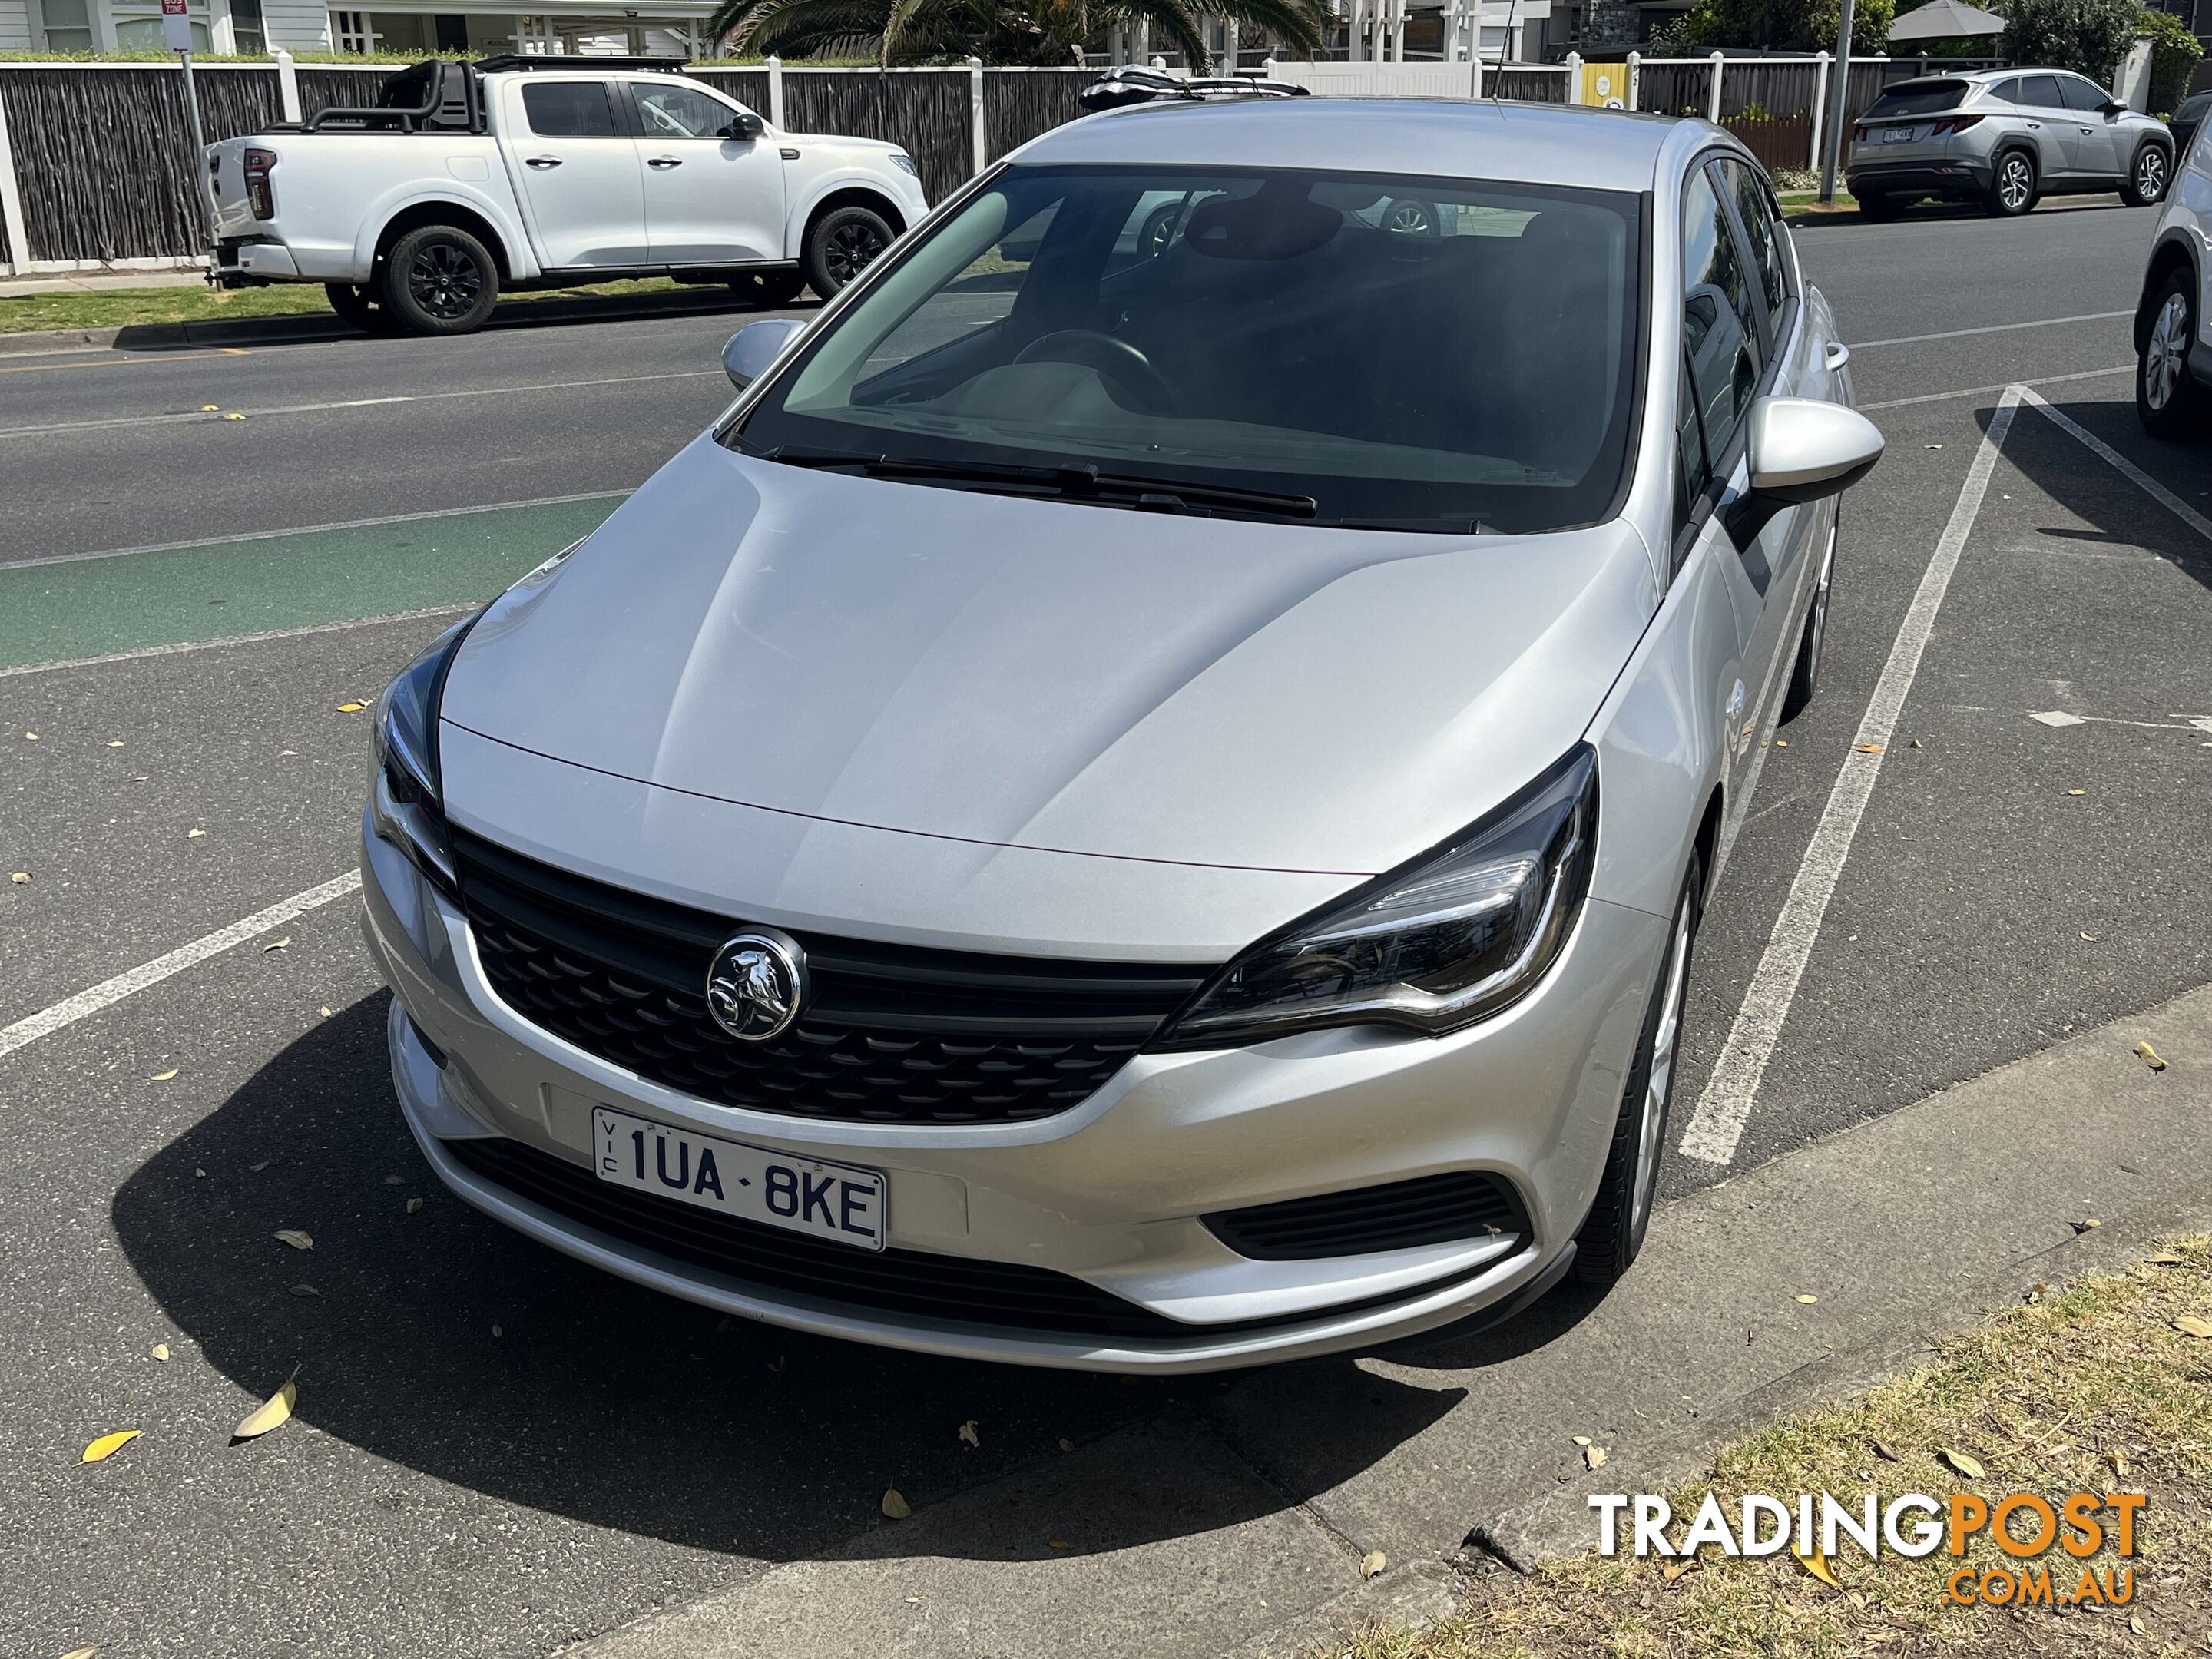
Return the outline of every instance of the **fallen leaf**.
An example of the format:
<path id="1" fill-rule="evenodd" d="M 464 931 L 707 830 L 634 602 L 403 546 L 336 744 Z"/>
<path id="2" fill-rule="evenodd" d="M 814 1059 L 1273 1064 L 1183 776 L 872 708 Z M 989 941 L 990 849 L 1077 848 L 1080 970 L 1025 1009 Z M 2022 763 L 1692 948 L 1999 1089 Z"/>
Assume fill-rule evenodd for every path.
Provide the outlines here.
<path id="1" fill-rule="evenodd" d="M 1855 746 L 1856 752 L 1870 754 L 1880 754 L 1885 752 L 1886 745 L 1876 744 L 1861 744 Z"/>
<path id="2" fill-rule="evenodd" d="M 287 936 L 277 940 L 265 944 L 262 947 L 263 953 L 266 954 L 288 948 L 291 943 L 290 937 Z"/>
<path id="3" fill-rule="evenodd" d="M 500 1325 L 495 1323 L 491 1326 L 491 1334 L 495 1339 L 503 1337 L 503 1328 Z"/>
<path id="4" fill-rule="evenodd" d="M 1073 1547 L 1068 1540 L 1059 1539 L 1052 1539 L 1048 1540 L 1048 1547 L 1056 1549 L 1067 1549 Z"/>
<path id="5" fill-rule="evenodd" d="M 1872 1448 L 1877 1456 L 1886 1461 L 1893 1462 L 1900 1461 L 1899 1454 L 1884 1442 L 1877 1439 L 1871 1443 Z"/>
<path id="6" fill-rule="evenodd" d="M 1073 1441 L 1064 1437 L 1059 1439 L 1058 1443 L 1059 1448 L 1063 1453 L 1071 1452 L 1075 1449 Z"/>
<path id="7" fill-rule="evenodd" d="M 187 838 L 203 838 L 209 833 L 200 828 L 196 828 L 187 831 Z"/>
<path id="8" fill-rule="evenodd" d="M 170 1350 L 166 1343 L 156 1343 L 150 1348 L 150 1355 L 153 1359 L 165 1363 L 170 1359 Z"/>
<path id="9" fill-rule="evenodd" d="M 2071 1223 L 2071 1226 L 2077 1236 L 2102 1226 L 2101 1220 L 2095 1218 L 2090 1218 Z"/>
<path id="10" fill-rule="evenodd" d="M 311 1284 L 302 1282 L 295 1284 L 289 1287 L 290 1294 L 295 1297 L 319 1297 L 319 1291 Z"/>
<path id="11" fill-rule="evenodd" d="M 2146 1258 L 2145 1266 L 2176 1266 L 2185 1265 L 2184 1257 L 2178 1252 L 2166 1250 Z"/>
<path id="12" fill-rule="evenodd" d="M 328 1018 L 332 1017 L 333 1011 L 327 1006 L 322 1006 L 319 1009 L 319 1013 L 322 1018 Z"/>
<path id="13" fill-rule="evenodd" d="M 1795 1557 L 1806 1571 L 1832 1588 L 1840 1591 L 1842 1587 L 1832 1565 L 1818 1548 L 1808 1553 L 1793 1551 Z"/>
<path id="14" fill-rule="evenodd" d="M 1976 1458 L 1964 1452 L 1946 1448 L 1939 1450 L 1939 1457 L 1956 1472 L 1970 1479 L 1983 1479 L 1985 1473 L 1983 1466 Z"/>
<path id="15" fill-rule="evenodd" d="M 207 1173 L 204 1168 L 195 1167 L 194 1173 L 196 1178 L 206 1178 Z"/>
<path id="16" fill-rule="evenodd" d="M 296 1368 L 294 1372 L 271 1397 L 240 1423 L 233 1432 L 233 1443 L 260 1437 L 277 1428 L 290 1419 L 297 1398 Z"/>
<path id="17" fill-rule="evenodd" d="M 2040 1303 L 2054 1293 L 2054 1287 L 2047 1283 L 2039 1282 L 2029 1288 L 2026 1299 L 2031 1304 Z"/>
<path id="18" fill-rule="evenodd" d="M 230 422 L 235 422 L 243 421 L 246 417 L 243 414 L 236 412 L 224 412 L 222 416 L 224 421 Z"/>
<path id="19" fill-rule="evenodd" d="M 2191 1336 L 2200 1339 L 2212 1339 L 2212 1321 L 2197 1315 L 2183 1315 L 2175 1318 L 2173 1325 L 2175 1328 Z"/>
<path id="20" fill-rule="evenodd" d="M 33 878 L 28 872 L 11 872 L 10 880 L 14 884 L 28 884 Z"/>
<path id="21" fill-rule="evenodd" d="M 2085 724 L 2083 718 L 2066 712 L 2056 710 L 2031 714 L 2028 718 L 2049 727 L 2062 728 Z"/>
<path id="22" fill-rule="evenodd" d="M 1388 1565 L 1386 1553 L 1380 1550 L 1373 1550 L 1364 1555 L 1359 1564 L 1359 1574 L 1363 1582 L 1371 1579 L 1383 1571 Z"/>
<path id="23" fill-rule="evenodd" d="M 1937 442 L 1926 444 L 1926 448 L 1929 450 L 1940 450 L 1944 447 L 1943 444 Z"/>
<path id="24" fill-rule="evenodd" d="M 2114 1472 L 2118 1476 L 2124 1477 L 2130 1473 L 2130 1462 L 2124 1449 L 2115 1448 L 2110 1455 Z"/>
<path id="25" fill-rule="evenodd" d="M 39 740 L 39 734 L 34 732 L 27 731 L 24 734 L 27 740 Z"/>
<path id="26" fill-rule="evenodd" d="M 1795 1299 L 1799 1303 L 1808 1304 L 1816 1304 L 1819 1299 L 1816 1295 L 1806 1293 L 1797 1294 Z"/>
<path id="27" fill-rule="evenodd" d="M 2153 1072 L 2161 1072 L 2167 1068 L 2167 1064 L 2156 1052 L 2148 1041 L 2137 1042 L 2133 1051 L 2142 1058 Z"/>
<path id="28" fill-rule="evenodd" d="M 1593 1470 L 1603 1466 L 1607 1462 L 1608 1454 L 1605 1448 L 1593 1444 L 1584 1449 L 1583 1455 L 1586 1468 Z"/>
<path id="29" fill-rule="evenodd" d="M 957 1437 L 969 1447 L 980 1448 L 980 1441 L 977 1421 L 970 1419 L 963 1423 L 957 1431 Z"/>
<path id="30" fill-rule="evenodd" d="M 406 1201 L 404 1208 L 406 1213 L 410 1215 L 417 1213 L 424 1207 L 425 1200 L 419 1197 L 410 1197 Z"/>
<path id="31" fill-rule="evenodd" d="M 1579 1447 L 1586 1447 L 1593 1443 L 1592 1438 L 1585 1435 L 1577 1435 L 1571 1437 L 1572 1443 Z"/>
<path id="32" fill-rule="evenodd" d="M 1665 1582 L 1672 1583 L 1701 1565 L 1699 1558 L 1693 1555 L 1673 1559 L 1661 1559 L 1660 1564 L 1661 1576 Z"/>
<path id="33" fill-rule="evenodd" d="M 201 412 L 217 412 L 220 406 L 211 404 L 201 405 Z"/>
<path id="34" fill-rule="evenodd" d="M 2067 791 L 2069 797 L 2079 797 L 2086 795 L 2086 790 L 2080 788 L 2074 788 Z"/>
<path id="35" fill-rule="evenodd" d="M 349 702 L 337 705 L 337 712 L 349 713 L 361 712 L 366 705 L 358 702 Z"/>
<path id="36" fill-rule="evenodd" d="M 81 1462 L 88 1464 L 103 1462 L 132 1440 L 139 1437 L 141 1431 L 131 1429 L 107 1434 L 96 1438 L 85 1447 L 81 1457 Z"/>
<path id="37" fill-rule="evenodd" d="M 93 1659 L 98 1650 L 96 1646 L 89 1646 L 72 1650 L 69 1653 L 62 1656 L 60 1659 Z"/>
<path id="38" fill-rule="evenodd" d="M 149 1080 L 157 1082 L 165 1082 L 175 1079 L 179 1074 L 179 1068 L 172 1068 L 162 1073 L 150 1075 Z"/>
<path id="39" fill-rule="evenodd" d="M 301 1229 L 278 1229 L 273 1236 L 277 1239 L 299 1250 L 305 1251 L 313 1249 L 314 1242 L 311 1235 Z"/>
<path id="40" fill-rule="evenodd" d="M 404 1184 L 404 1178 L 398 1175 L 388 1175 L 383 1178 L 385 1185 L 396 1187 Z"/>
<path id="41" fill-rule="evenodd" d="M 269 1168 L 270 1160 L 264 1160 L 249 1165 L 249 1172 L 258 1173 Z"/>
<path id="42" fill-rule="evenodd" d="M 908 1502 L 895 1486 L 885 1490 L 880 1503 L 881 1511 L 886 1517 L 896 1520 L 908 1518 L 913 1514 Z"/>
<path id="43" fill-rule="evenodd" d="M 2130 1615 L 2128 1621 L 2129 1628 L 2133 1634 L 2139 1636 L 2145 1636 L 2148 1634 L 2147 1626 L 2140 1616 Z"/>
<path id="44" fill-rule="evenodd" d="M 109 741 L 106 745 L 110 747 L 120 747 L 126 746 L 124 740 L 118 739 Z"/>
<path id="45" fill-rule="evenodd" d="M 2085 941 L 2091 942 L 2097 942 L 2099 937 L 2085 932 L 2080 933 L 2080 938 Z"/>

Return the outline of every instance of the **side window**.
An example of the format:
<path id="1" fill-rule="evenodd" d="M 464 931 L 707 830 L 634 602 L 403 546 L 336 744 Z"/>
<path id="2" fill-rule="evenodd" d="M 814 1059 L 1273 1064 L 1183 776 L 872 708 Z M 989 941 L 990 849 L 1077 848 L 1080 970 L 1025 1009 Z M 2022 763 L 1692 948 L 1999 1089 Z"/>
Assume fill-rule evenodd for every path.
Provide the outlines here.
<path id="1" fill-rule="evenodd" d="M 708 138 L 719 136 L 735 117 L 733 112 L 718 100 L 697 90 L 678 85 L 634 82 L 629 84 L 637 106 L 642 135 L 648 139 Z"/>
<path id="2" fill-rule="evenodd" d="M 2106 102 L 2109 101 L 2108 94 L 2083 78 L 2075 76 L 2057 76 L 2060 90 L 2066 107 L 2075 112 L 2099 112 Z"/>
<path id="3" fill-rule="evenodd" d="M 1743 261 L 1706 170 L 1692 174 L 1686 189 L 1683 240 L 1684 334 L 1708 452 L 1716 462 L 1725 455 L 1750 406 L 1760 374 L 1756 314 Z"/>
<path id="4" fill-rule="evenodd" d="M 521 89 L 530 128 L 537 136 L 611 137 L 617 135 L 605 85 L 598 82 L 530 83 Z"/>
<path id="5" fill-rule="evenodd" d="M 1739 217 L 1749 240 L 1754 275 L 1771 315 L 1778 317 L 1787 295 L 1784 256 L 1778 245 L 1779 234 L 1773 202 L 1763 181 L 1745 163 L 1725 158 L 1718 165 L 1733 196 Z"/>
<path id="6" fill-rule="evenodd" d="M 1680 382 L 1676 417 L 1678 466 L 1675 508 L 1677 531 L 1688 523 L 1694 505 L 1709 482 L 1710 475 L 1692 377 L 1688 372 L 1686 355 Z"/>
<path id="7" fill-rule="evenodd" d="M 2048 109 L 2057 109 L 2063 106 L 2057 76 L 2045 74 L 2023 76 L 2021 81 L 2021 92 L 2019 101 L 2028 106 Z"/>
<path id="8" fill-rule="evenodd" d="M 2021 77 L 2011 77 L 1994 84 L 1985 96 L 1985 100 L 2016 105 L 2023 101 Z"/>

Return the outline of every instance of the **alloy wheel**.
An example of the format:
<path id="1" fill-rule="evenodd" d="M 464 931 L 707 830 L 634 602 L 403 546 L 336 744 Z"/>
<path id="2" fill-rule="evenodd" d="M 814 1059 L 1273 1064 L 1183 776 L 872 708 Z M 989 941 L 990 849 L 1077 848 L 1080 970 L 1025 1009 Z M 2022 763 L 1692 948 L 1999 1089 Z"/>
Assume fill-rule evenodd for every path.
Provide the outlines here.
<path id="1" fill-rule="evenodd" d="M 483 289 L 483 273 L 475 259 L 465 251 L 449 243 L 432 242 L 417 250 L 407 272 L 410 295 L 426 313 L 444 320 L 464 316 L 474 307 Z"/>
<path id="2" fill-rule="evenodd" d="M 2145 400 L 2153 410 L 2163 410 L 2172 402 L 2185 372 L 2189 344 L 2188 303 L 2184 293 L 2169 293 L 2153 325 L 2144 349 L 2143 384 Z"/>
<path id="3" fill-rule="evenodd" d="M 2166 162 L 2164 152 L 2154 146 L 2147 146 L 2136 159 L 2135 186 L 2136 195 L 2146 203 L 2156 202 L 2163 197 L 2166 182 Z"/>
<path id="4" fill-rule="evenodd" d="M 1655 1031 L 1638 1128 L 1639 1151 L 1631 1203 L 1630 1237 L 1641 1237 L 1653 1202 L 1674 1066 L 1677 1055 L 1686 992 L 1692 916 L 1692 896 L 1685 893 L 1674 920 L 1659 1021 Z"/>
<path id="5" fill-rule="evenodd" d="M 2016 154 L 2008 156 L 2001 166 L 1999 191 L 2001 199 L 2008 210 L 2017 211 L 2026 208 L 2031 194 L 2033 181 L 2032 170 L 2025 158 Z"/>
<path id="6" fill-rule="evenodd" d="M 1385 218 L 1385 228 L 1393 234 L 1412 236 L 1431 236 L 1437 233 L 1434 211 L 1425 204 L 1417 200 L 1401 200 L 1393 203 Z"/>
<path id="7" fill-rule="evenodd" d="M 850 282 L 885 250 L 889 244 L 872 225 L 859 222 L 849 222 L 836 228 L 830 238 L 823 257 L 827 268 L 840 287 Z"/>

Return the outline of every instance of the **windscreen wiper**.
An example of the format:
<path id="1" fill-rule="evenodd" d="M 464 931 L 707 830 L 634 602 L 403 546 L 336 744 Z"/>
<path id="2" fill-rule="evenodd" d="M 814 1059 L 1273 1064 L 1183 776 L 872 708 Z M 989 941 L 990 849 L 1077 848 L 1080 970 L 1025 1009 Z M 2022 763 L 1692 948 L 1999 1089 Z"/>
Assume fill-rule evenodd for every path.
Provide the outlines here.
<path id="1" fill-rule="evenodd" d="M 944 461 L 777 444 L 755 453 L 769 461 L 827 470 L 851 469 L 868 477 L 941 481 L 1144 510 L 1205 514 L 1216 511 L 1312 520 L 1319 507 L 1315 497 L 1105 471 L 1090 464 L 1027 465 L 977 461 Z"/>

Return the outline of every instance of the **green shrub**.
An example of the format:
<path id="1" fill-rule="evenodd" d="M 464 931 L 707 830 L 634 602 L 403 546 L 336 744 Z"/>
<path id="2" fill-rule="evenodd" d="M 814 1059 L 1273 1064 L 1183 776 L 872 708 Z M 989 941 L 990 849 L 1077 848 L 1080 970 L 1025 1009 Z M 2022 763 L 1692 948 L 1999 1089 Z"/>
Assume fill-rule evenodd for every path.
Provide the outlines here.
<path id="1" fill-rule="evenodd" d="M 1988 8 L 2008 19 L 2008 27 L 1998 41 L 2005 56 L 2013 64 L 2074 70 L 2104 86 L 2109 86 L 2121 61 L 2138 32 L 2136 7 L 2129 0 L 1989 0 Z"/>
<path id="2" fill-rule="evenodd" d="M 2145 8 L 2138 10 L 2135 17 L 2135 33 L 2152 39 L 2154 52 L 2148 109 L 2154 112 L 2170 112 L 2185 97 L 2194 70 L 2203 55 L 2203 47 L 2179 17 L 2170 13 Z"/>

